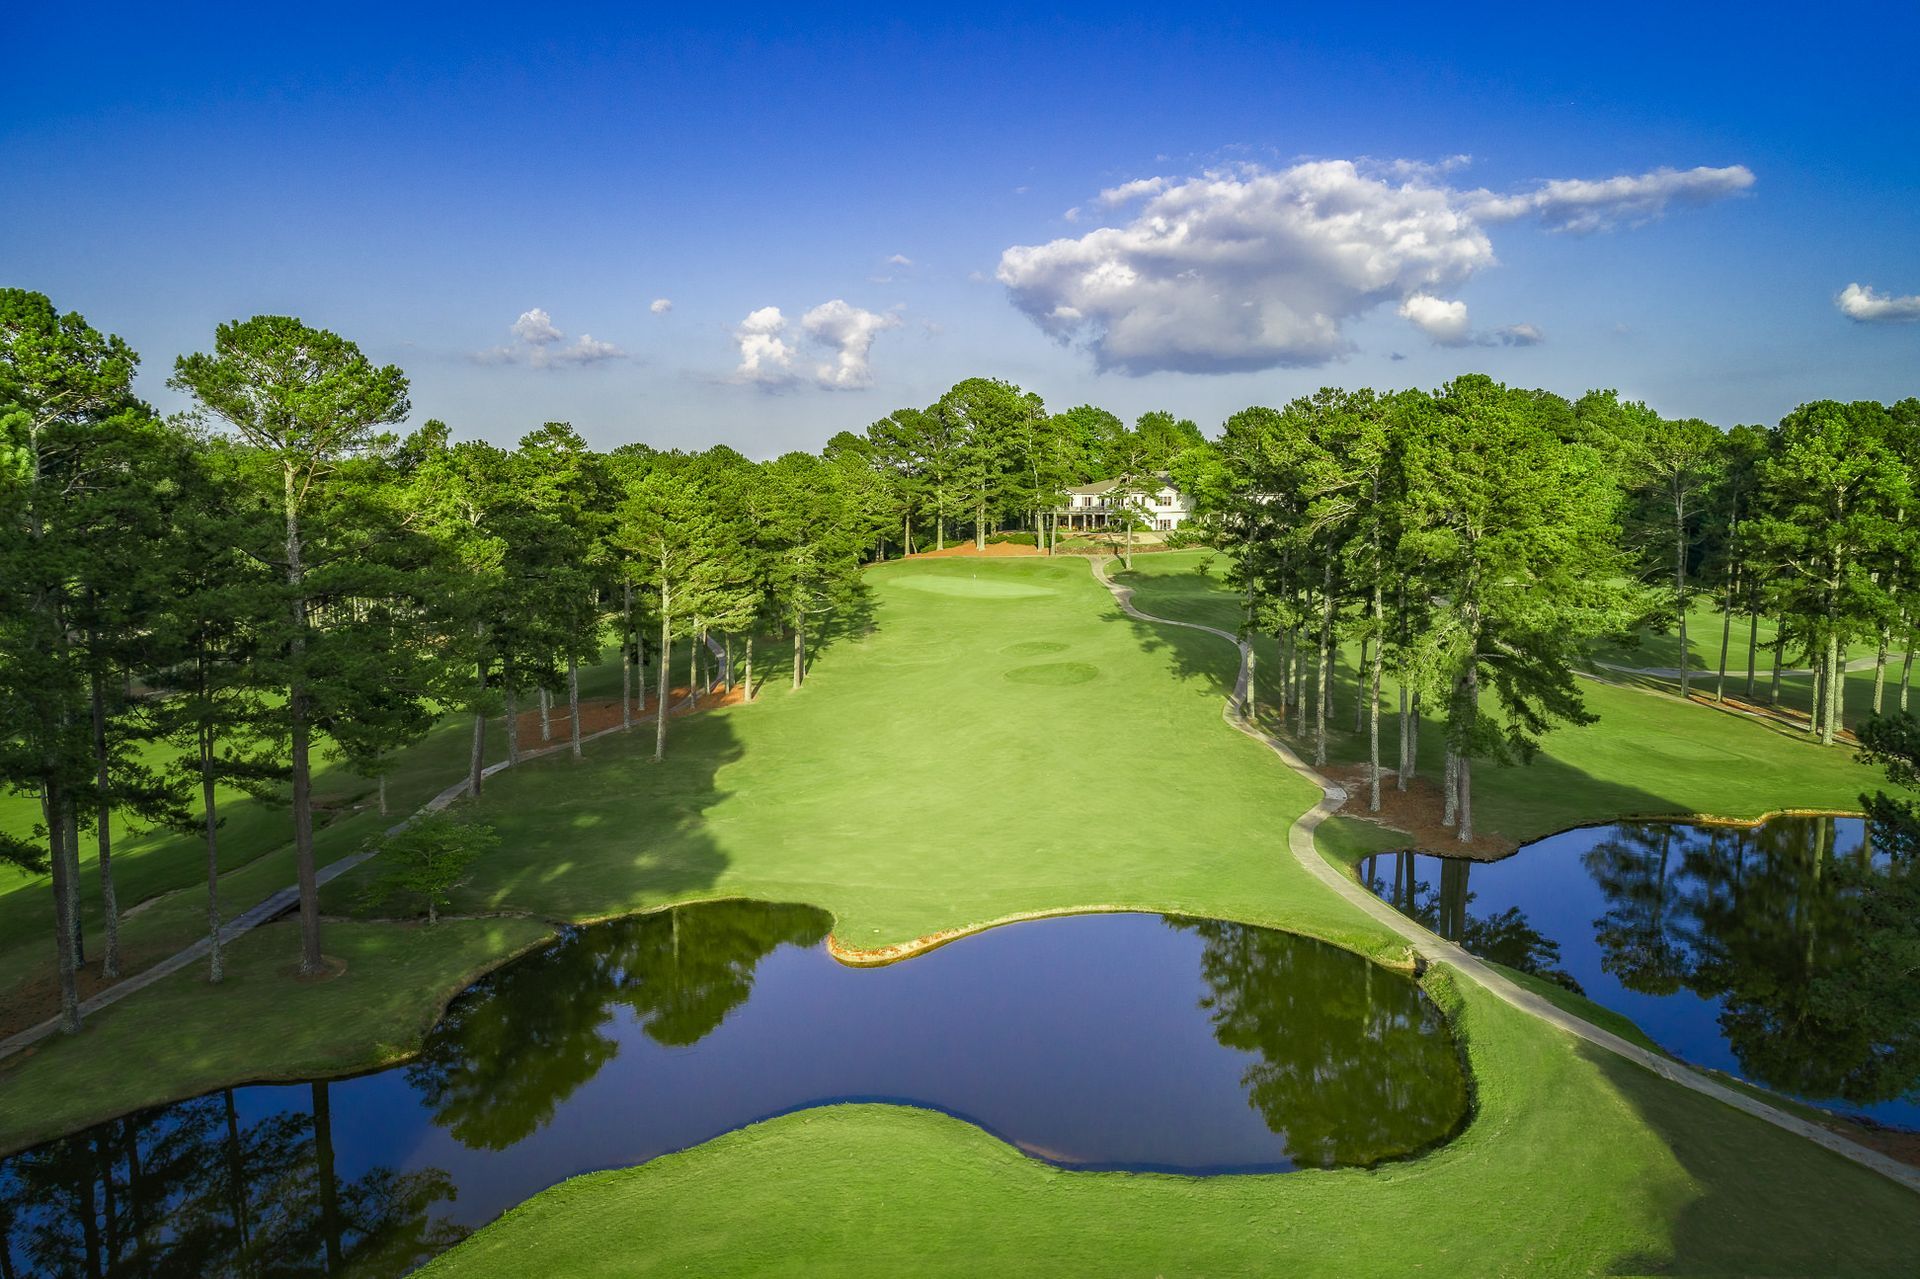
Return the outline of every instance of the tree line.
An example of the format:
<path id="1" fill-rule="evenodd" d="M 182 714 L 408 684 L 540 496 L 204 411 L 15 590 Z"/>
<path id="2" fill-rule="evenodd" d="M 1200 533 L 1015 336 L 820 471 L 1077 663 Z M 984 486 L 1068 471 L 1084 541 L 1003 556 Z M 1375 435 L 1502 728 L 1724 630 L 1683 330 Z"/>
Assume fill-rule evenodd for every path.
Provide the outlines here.
<path id="1" fill-rule="evenodd" d="M 1359 644 L 1360 720 L 1368 739 L 1368 807 L 1378 811 L 1383 775 L 1404 790 L 1414 775 L 1423 716 L 1437 716 L 1444 743 L 1444 820 L 1465 841 L 1474 836 L 1472 771 L 1476 760 L 1527 760 L 1553 724 L 1593 722 L 1575 681 L 1596 641 L 1630 639 L 1651 625 L 1678 633 L 1681 695 L 1711 675 L 1716 703 L 1742 678 L 1730 648 L 1736 618 L 1747 630 L 1743 695 L 1777 704 L 1785 663 L 1804 660 L 1813 671 L 1815 700 L 1804 731 L 1829 746 L 1841 733 L 1849 647 L 1865 641 L 1874 653 L 1871 711 L 1908 710 L 1916 627 L 1920 627 L 1920 403 L 1810 402 L 1770 429 L 1670 419 L 1606 390 L 1572 400 L 1470 374 L 1431 392 L 1326 389 L 1277 409 L 1253 407 L 1229 417 L 1220 440 L 1175 464 L 1221 544 L 1232 552 L 1248 632 L 1274 635 L 1282 655 L 1271 695 L 1287 728 L 1310 744 L 1315 763 L 1325 763 L 1340 645 Z M 1698 670 L 1689 655 L 1688 615 L 1704 598 L 1719 613 L 1718 666 Z M 1389 674 L 1398 688 L 1399 761 L 1390 771 L 1381 762 L 1382 689 Z M 1770 674 L 1756 654 L 1769 622 Z"/>

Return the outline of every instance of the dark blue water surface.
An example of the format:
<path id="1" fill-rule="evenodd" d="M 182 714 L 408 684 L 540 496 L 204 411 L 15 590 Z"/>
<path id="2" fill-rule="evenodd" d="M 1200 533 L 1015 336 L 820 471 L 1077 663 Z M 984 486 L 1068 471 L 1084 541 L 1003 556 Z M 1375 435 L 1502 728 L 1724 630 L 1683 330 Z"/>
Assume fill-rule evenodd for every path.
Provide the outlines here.
<path id="1" fill-rule="evenodd" d="M 1381 896 L 1478 954 L 1561 982 L 1631 1019 L 1660 1045 L 1686 1061 L 1725 1071 L 1829 1109 L 1900 1127 L 1920 1127 L 1920 993 L 1911 967 L 1920 951 L 1920 924 L 1888 889 L 1899 871 L 1869 845 L 1859 819 L 1779 818 L 1757 828 L 1638 822 L 1569 831 L 1528 845 L 1506 860 L 1488 864 L 1416 854 L 1386 854 L 1361 863 L 1361 876 Z"/>
<path id="2" fill-rule="evenodd" d="M 0 1161 L 0 1225 L 14 1272 L 51 1275 L 398 1274 L 515 1204 L 574 1173 L 632 1165 L 782 1112 L 848 1100 L 888 1100 L 935 1108 L 966 1118 L 1034 1156 L 1068 1167 L 1236 1173 L 1376 1162 L 1419 1151 L 1459 1129 L 1469 1098 L 1459 1054 L 1441 1014 L 1411 981 L 1335 948 L 1275 931 L 1222 922 L 1136 914 L 1071 917 L 1000 928 L 888 968 L 848 969 L 825 953 L 829 918 L 812 908 L 725 901 L 579 929 L 490 975 L 455 1001 L 414 1062 L 352 1079 L 232 1089 L 99 1125 Z"/>

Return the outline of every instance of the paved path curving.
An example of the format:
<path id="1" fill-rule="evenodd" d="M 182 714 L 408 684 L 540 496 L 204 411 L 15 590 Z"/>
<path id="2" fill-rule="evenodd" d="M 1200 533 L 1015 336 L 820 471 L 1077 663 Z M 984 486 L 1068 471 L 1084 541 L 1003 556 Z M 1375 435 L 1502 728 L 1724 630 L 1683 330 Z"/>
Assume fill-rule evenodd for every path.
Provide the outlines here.
<path id="1" fill-rule="evenodd" d="M 1240 659 L 1234 690 L 1222 712 L 1228 724 L 1274 751 L 1293 770 L 1322 791 L 1321 801 L 1291 825 L 1288 837 L 1290 851 L 1305 871 L 1336 894 L 1407 941 L 1417 955 L 1430 962 L 1445 963 L 1512 1006 L 1671 1081 L 1803 1137 L 1920 1193 L 1920 1170 L 1854 1142 L 1826 1128 L 1755 1099 L 1663 1055 L 1649 1051 L 1565 1011 L 1514 982 L 1456 944 L 1439 937 L 1384 902 L 1320 855 L 1313 836 L 1321 822 L 1344 806 L 1348 793 L 1303 762 L 1284 742 L 1243 717 L 1249 678 L 1249 645 L 1231 633 L 1213 626 L 1150 615 L 1132 605 L 1132 590 L 1112 582 L 1102 561 L 1089 559 L 1092 572 L 1128 616 L 1146 622 L 1196 630 L 1215 635 L 1238 648 Z"/>

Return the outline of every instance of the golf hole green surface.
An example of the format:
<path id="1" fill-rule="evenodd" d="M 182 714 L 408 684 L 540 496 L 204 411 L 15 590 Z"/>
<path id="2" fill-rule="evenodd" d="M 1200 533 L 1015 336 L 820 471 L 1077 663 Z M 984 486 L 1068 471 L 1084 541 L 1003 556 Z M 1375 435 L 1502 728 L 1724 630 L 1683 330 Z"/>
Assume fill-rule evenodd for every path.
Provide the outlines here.
<path id="1" fill-rule="evenodd" d="M 1084 683 L 1095 679 L 1099 672 L 1097 667 L 1089 663 L 1066 662 L 1022 666 L 1008 670 L 1005 674 L 1008 680 L 1018 683 L 1038 685 L 1059 686 Z"/>

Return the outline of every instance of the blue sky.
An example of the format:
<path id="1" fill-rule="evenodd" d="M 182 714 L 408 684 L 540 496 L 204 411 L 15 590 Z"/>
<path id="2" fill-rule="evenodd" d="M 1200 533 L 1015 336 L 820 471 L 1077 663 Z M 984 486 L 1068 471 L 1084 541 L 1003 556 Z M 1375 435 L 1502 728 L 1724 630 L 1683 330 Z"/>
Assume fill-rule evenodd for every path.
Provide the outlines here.
<path id="1" fill-rule="evenodd" d="M 342 332 L 413 378 L 416 413 L 503 442 L 548 419 L 572 420 L 594 443 L 731 444 L 755 456 L 810 446 L 976 374 L 1016 380 L 1058 408 L 1093 401 L 1129 416 L 1164 406 L 1214 429 L 1229 412 L 1331 385 L 1430 386 L 1469 369 L 1570 394 L 1607 385 L 1677 415 L 1769 423 L 1803 400 L 1920 394 L 1920 149 L 1920 10 L 1899 6 L 1680 14 L 1677 6 L 1486 9 L 1353 7 L 1251 17 L 1191 4 L 1131 14 L 1112 6 L 1082 12 L 734 9 L 700 26 L 677 9 L 324 7 L 163 10 L 34 6 L 9 19 L 9 74 L 0 85 L 0 282 L 38 289 L 130 340 L 145 358 L 141 390 L 167 409 L 166 369 L 228 318 L 278 311 Z"/>

